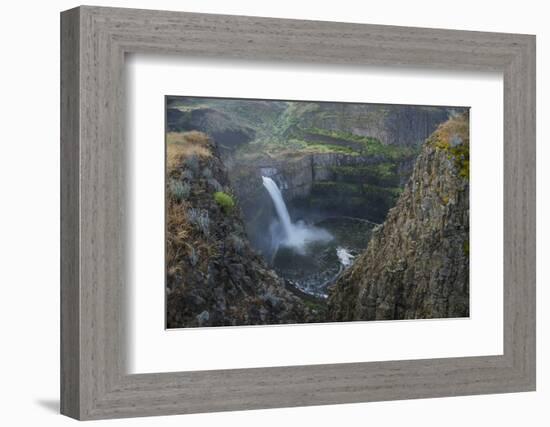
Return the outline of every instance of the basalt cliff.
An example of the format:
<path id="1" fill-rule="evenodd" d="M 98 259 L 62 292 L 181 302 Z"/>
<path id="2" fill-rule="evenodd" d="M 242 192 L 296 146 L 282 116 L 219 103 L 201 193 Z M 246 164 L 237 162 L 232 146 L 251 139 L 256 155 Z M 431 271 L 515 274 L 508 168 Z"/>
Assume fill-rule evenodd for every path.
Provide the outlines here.
<path id="1" fill-rule="evenodd" d="M 388 213 L 385 222 L 375 230 L 365 252 L 358 256 L 352 266 L 343 273 L 330 290 L 328 303 L 329 319 L 335 321 L 463 317 L 469 315 L 469 133 L 467 113 L 463 113 L 440 125 L 425 142 L 417 159 L 411 176 L 396 204 Z"/>
<path id="2" fill-rule="evenodd" d="M 223 326 L 310 322 L 318 320 L 318 313 L 305 305 L 303 296 L 269 268 L 262 257 L 252 250 L 245 232 L 240 206 L 232 190 L 216 144 L 201 132 L 168 133 L 167 165 L 168 169 L 167 184 L 166 300 L 167 306 L 167 328 L 203 326 Z"/>

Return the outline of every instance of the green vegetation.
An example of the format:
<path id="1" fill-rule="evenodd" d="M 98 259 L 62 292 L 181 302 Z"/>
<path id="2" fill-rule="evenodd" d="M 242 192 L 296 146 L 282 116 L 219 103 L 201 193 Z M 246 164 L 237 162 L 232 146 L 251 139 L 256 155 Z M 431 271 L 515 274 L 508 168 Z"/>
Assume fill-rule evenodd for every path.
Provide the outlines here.
<path id="1" fill-rule="evenodd" d="M 371 182 L 374 184 L 386 186 L 398 186 L 400 182 L 400 176 L 397 170 L 397 163 L 391 162 L 384 162 L 375 164 L 356 166 L 355 165 L 335 166 L 330 167 L 330 170 L 334 173 L 336 177 L 357 182 Z"/>
<path id="2" fill-rule="evenodd" d="M 469 144 L 463 144 L 460 146 L 452 148 L 452 153 L 455 158 L 455 163 L 457 167 L 459 175 L 464 179 L 469 180 Z"/>
<path id="3" fill-rule="evenodd" d="M 297 156 L 309 154 L 336 153 L 343 154 L 352 156 L 356 156 L 360 154 L 357 150 L 349 147 L 331 144 L 315 141 L 308 141 L 301 139 L 292 137 L 288 139 L 265 139 L 257 140 L 247 145 L 240 147 L 237 151 L 238 155 L 266 155 L 271 156 L 288 155 Z"/>
<path id="4" fill-rule="evenodd" d="M 305 145 L 305 151 L 312 151 L 316 153 L 340 153 L 355 156 L 359 155 L 359 153 L 351 148 L 350 147 L 340 146 L 332 144 L 328 144 L 320 142 L 311 142 L 303 141 Z"/>
<path id="5" fill-rule="evenodd" d="M 372 141 L 379 141 L 375 138 L 364 136 L 342 131 L 318 128 L 308 128 L 304 129 L 300 129 L 304 132 L 311 134 L 321 135 L 337 139 L 353 141 L 362 143 Z"/>
<path id="6" fill-rule="evenodd" d="M 436 148 L 446 151 L 448 154 L 448 158 L 454 160 L 456 169 L 457 169 L 459 176 L 465 179 L 469 179 L 469 144 L 461 142 L 454 146 L 447 141 L 437 140 L 435 143 Z"/>
<path id="7" fill-rule="evenodd" d="M 337 195 L 338 197 L 358 195 L 362 193 L 361 185 L 359 184 L 347 182 L 323 181 L 318 181 L 320 182 L 315 182 L 312 189 L 312 193 L 314 194 L 318 193 L 325 194 Z"/>
<path id="8" fill-rule="evenodd" d="M 363 191 L 371 196 L 375 196 L 387 199 L 387 198 L 397 200 L 397 199 L 403 191 L 403 189 L 399 187 L 386 187 L 370 184 L 363 184 Z"/>
<path id="9" fill-rule="evenodd" d="M 409 147 L 383 144 L 379 139 L 341 131 L 315 128 L 300 129 L 311 138 L 314 138 L 316 134 L 323 137 L 328 141 L 332 140 L 332 144 L 329 142 L 330 145 L 335 146 L 337 142 L 344 144 L 349 143 L 348 147 L 354 152 L 367 156 L 381 156 L 390 160 L 402 160 L 417 155 L 419 151 L 419 147 Z"/>
<path id="10" fill-rule="evenodd" d="M 459 176 L 469 181 L 469 123 L 467 114 L 463 114 L 443 124 L 433 133 L 428 142 L 438 149 L 446 152 L 449 159 L 454 161 L 455 166 Z"/>
<path id="11" fill-rule="evenodd" d="M 382 179 L 391 179 L 397 176 L 397 168 L 395 163 L 386 162 L 384 163 L 380 163 L 372 166 L 371 169 L 374 174 Z"/>
<path id="12" fill-rule="evenodd" d="M 295 154 L 334 153 L 350 155 L 381 156 L 388 160 L 399 161 L 418 154 L 418 148 L 392 145 L 387 145 L 375 138 L 354 133 L 350 130 L 358 125 L 367 123 L 379 127 L 387 113 L 384 109 L 349 113 L 338 105 L 330 106 L 314 102 L 300 102 L 190 98 L 174 98 L 169 101 L 169 107 L 180 111 L 184 115 L 177 119 L 184 123 L 191 123 L 191 112 L 201 110 L 216 111 L 220 112 L 218 127 L 246 133 L 253 129 L 253 138 L 250 142 L 233 147 L 240 154 L 272 154 L 277 155 L 286 154 L 291 151 Z M 216 118 L 209 115 L 210 122 L 204 132 L 210 133 L 215 125 Z M 333 130 L 340 128 L 348 130 Z"/>
<path id="13" fill-rule="evenodd" d="M 303 117 L 308 114 L 319 112 L 319 104 L 315 103 L 301 103 L 289 102 L 275 124 L 274 131 L 273 133 L 279 137 L 283 137 L 293 132 L 298 126 Z"/>
<path id="14" fill-rule="evenodd" d="M 214 193 L 214 199 L 226 214 L 232 211 L 235 206 L 234 198 L 230 195 L 221 191 L 218 191 Z"/>
<path id="15" fill-rule="evenodd" d="M 412 157 L 418 154 L 419 148 L 408 147 L 404 147 L 393 145 L 385 145 L 380 141 L 375 139 L 371 139 L 366 145 L 365 149 L 363 151 L 364 154 L 373 156 L 378 155 L 383 157 L 387 159 L 395 160 L 397 161 Z"/>

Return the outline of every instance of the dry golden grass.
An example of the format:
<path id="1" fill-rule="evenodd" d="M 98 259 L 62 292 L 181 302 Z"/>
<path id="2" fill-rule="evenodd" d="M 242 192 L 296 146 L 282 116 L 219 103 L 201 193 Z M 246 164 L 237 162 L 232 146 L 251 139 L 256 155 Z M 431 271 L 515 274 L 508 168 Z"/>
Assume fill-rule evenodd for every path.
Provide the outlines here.
<path id="1" fill-rule="evenodd" d="M 209 138 L 205 133 L 197 131 L 191 131 L 187 132 L 167 132 L 167 140 L 168 144 L 190 144 L 206 146 L 207 147 L 209 143 Z"/>
<path id="2" fill-rule="evenodd" d="M 188 222 L 186 216 L 185 205 L 170 202 L 167 211 L 167 226 L 166 259 L 170 274 L 175 274 L 181 271 L 182 266 L 178 261 L 186 254 L 187 242 L 191 226 Z"/>
<path id="3" fill-rule="evenodd" d="M 179 200 L 173 197 L 167 197 L 166 233 L 166 252 L 167 272 L 169 276 L 183 274 L 183 268 L 187 268 L 190 258 L 197 258 L 192 268 L 203 270 L 207 268 L 207 260 L 218 253 L 216 246 L 196 230 L 187 217 L 187 209 L 191 206 L 184 200 Z M 193 131 L 191 132 L 170 132 L 166 134 L 167 148 L 167 169 L 170 179 L 180 179 L 178 170 L 174 168 L 182 163 L 187 157 L 196 156 L 203 160 L 211 157 L 210 141 L 207 135 L 201 132 Z"/>
<path id="4" fill-rule="evenodd" d="M 192 267 L 205 272 L 206 272 L 208 260 L 218 255 L 218 250 L 216 246 L 194 230 L 192 224 L 188 221 L 187 214 L 188 205 L 184 202 L 180 203 L 170 200 L 169 199 L 167 208 L 166 229 L 166 257 L 167 273 L 170 275 L 183 274 L 183 271 L 186 266 L 186 261 L 194 251 L 198 260 L 196 265 Z"/>
<path id="5" fill-rule="evenodd" d="M 436 131 L 432 135 L 430 139 L 436 141 L 438 141 L 446 143 L 450 143 L 452 137 L 457 136 L 461 138 L 465 143 L 469 143 L 469 118 L 467 112 L 459 116 L 455 117 L 440 125 Z"/>
<path id="6" fill-rule="evenodd" d="M 186 157 L 193 155 L 203 158 L 211 157 L 212 153 L 209 148 L 209 139 L 205 133 L 194 131 L 189 132 L 168 132 L 166 136 L 167 144 L 167 167 L 170 169 L 176 166 Z"/>

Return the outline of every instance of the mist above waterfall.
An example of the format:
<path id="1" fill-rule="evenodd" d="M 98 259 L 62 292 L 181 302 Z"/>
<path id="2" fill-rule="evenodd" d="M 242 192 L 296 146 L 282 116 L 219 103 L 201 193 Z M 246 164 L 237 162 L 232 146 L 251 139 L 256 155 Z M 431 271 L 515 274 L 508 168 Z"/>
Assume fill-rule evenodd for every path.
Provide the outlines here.
<path id="1" fill-rule="evenodd" d="M 269 177 L 262 176 L 263 185 L 267 190 L 273 202 L 278 218 L 280 226 L 271 228 L 273 246 L 276 248 L 282 246 L 290 248 L 301 254 L 305 254 L 308 244 L 318 242 L 324 242 L 332 240 L 331 234 L 327 231 L 301 221 L 294 223 L 291 221 L 289 213 L 281 192 L 274 180 Z"/>

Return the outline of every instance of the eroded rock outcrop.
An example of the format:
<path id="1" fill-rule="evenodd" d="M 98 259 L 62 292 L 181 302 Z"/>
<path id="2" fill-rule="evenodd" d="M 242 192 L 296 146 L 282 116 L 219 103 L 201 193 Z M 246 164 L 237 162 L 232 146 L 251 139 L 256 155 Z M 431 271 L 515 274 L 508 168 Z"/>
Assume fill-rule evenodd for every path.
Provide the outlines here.
<path id="1" fill-rule="evenodd" d="M 300 125 L 304 128 L 320 128 L 328 130 L 335 130 L 348 132 L 354 134 L 375 138 L 387 145 L 413 146 L 425 140 L 437 127 L 441 123 L 448 119 L 451 108 L 446 111 L 440 108 L 425 106 L 391 105 L 376 104 L 328 103 L 318 103 L 302 112 L 300 119 Z M 458 108 L 453 110 L 461 112 L 465 109 Z"/>
<path id="2" fill-rule="evenodd" d="M 416 162 L 412 175 L 394 208 L 390 210 L 384 223 L 375 230 L 366 251 L 357 258 L 352 267 L 345 271 L 330 291 L 329 302 L 329 317 L 336 321 L 463 317 L 469 315 L 469 136 L 468 117 L 467 112 L 444 123 L 428 138 Z"/>
<path id="3" fill-rule="evenodd" d="M 202 133 L 168 133 L 167 226 L 167 264 L 166 268 L 167 316 L 167 328 L 202 326 L 274 324 L 281 323 L 299 323 L 317 320 L 317 314 L 307 307 L 288 284 L 267 267 L 262 257 L 251 249 L 244 228 L 238 203 L 234 196 L 224 167 L 215 144 Z"/>
<path id="4" fill-rule="evenodd" d="M 239 147 L 251 141 L 255 137 L 255 132 L 252 128 L 236 123 L 231 117 L 220 111 L 210 108 L 199 108 L 188 111 L 183 111 L 173 108 L 167 108 L 167 122 L 168 130 L 176 132 L 197 130 L 206 133 L 213 139 L 218 142 L 218 149 L 226 153 L 230 153 Z"/>

